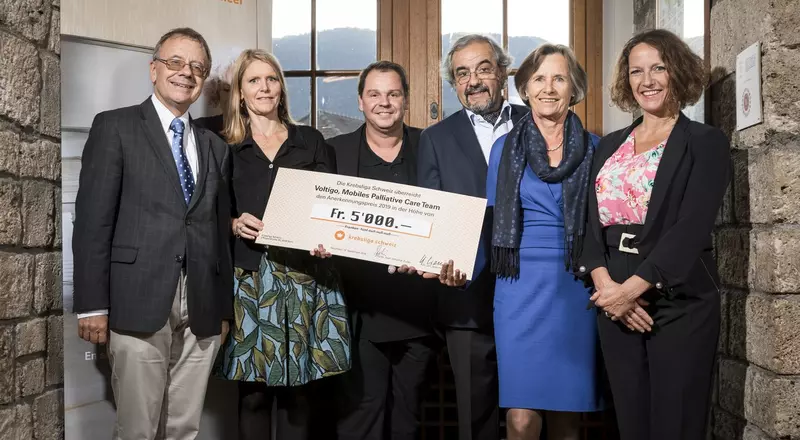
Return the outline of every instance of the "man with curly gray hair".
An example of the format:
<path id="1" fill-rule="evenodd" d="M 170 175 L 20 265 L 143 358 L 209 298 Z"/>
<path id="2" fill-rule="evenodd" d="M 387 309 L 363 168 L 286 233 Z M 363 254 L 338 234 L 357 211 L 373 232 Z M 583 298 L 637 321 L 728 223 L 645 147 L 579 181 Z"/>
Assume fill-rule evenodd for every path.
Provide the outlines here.
<path id="1" fill-rule="evenodd" d="M 453 45 L 442 62 L 442 77 L 452 85 L 463 108 L 440 122 L 424 130 L 420 138 L 418 166 L 418 184 L 427 188 L 485 198 L 489 154 L 495 140 L 509 132 L 515 123 L 529 110 L 525 107 L 509 104 L 503 95 L 511 58 L 494 40 L 482 35 L 473 34 L 462 36 Z M 438 295 L 436 312 L 434 317 L 440 334 L 444 335 L 455 377 L 460 440 L 497 440 L 499 436 L 497 364 L 493 332 L 492 313 L 495 276 L 489 272 L 488 259 L 491 235 L 491 215 L 486 215 L 472 281 L 463 288 L 443 288 Z"/>

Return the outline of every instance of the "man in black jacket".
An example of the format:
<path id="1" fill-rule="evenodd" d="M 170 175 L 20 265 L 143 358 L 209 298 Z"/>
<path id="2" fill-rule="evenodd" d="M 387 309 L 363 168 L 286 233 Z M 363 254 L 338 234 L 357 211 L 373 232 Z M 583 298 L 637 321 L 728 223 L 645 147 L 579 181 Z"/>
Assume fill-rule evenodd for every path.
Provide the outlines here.
<path id="1" fill-rule="evenodd" d="M 195 125 L 187 110 L 198 98 L 212 61 L 205 39 L 193 29 L 183 28 L 169 31 L 158 41 L 149 69 L 155 92 L 139 105 L 100 113 L 95 117 L 83 153 L 73 238 L 74 264 L 74 312 L 78 314 L 80 337 L 94 343 L 105 343 L 108 337 L 113 389 L 117 411 L 114 440 L 153 439 L 160 430 L 166 439 L 194 438 L 199 427 L 208 376 L 228 323 L 233 317 L 233 273 L 228 241 L 230 233 L 230 208 L 227 188 L 229 155 L 227 145 L 209 131 Z"/>
<path id="2" fill-rule="evenodd" d="M 354 338 L 353 370 L 342 377 L 340 393 L 344 393 L 347 402 L 342 407 L 344 413 L 338 423 L 339 439 L 415 439 L 419 428 L 420 396 L 427 368 L 434 354 L 434 339 L 430 316 L 438 285 L 418 277 L 406 277 L 389 274 L 385 265 L 343 258 L 340 262 L 345 296 L 353 317 Z M 380 60 L 363 70 L 358 81 L 358 103 L 366 121 L 358 130 L 327 140 L 335 149 L 339 174 L 417 186 L 417 150 L 421 129 L 405 126 L 403 120 L 407 106 L 408 86 L 406 74 L 399 64 Z"/>

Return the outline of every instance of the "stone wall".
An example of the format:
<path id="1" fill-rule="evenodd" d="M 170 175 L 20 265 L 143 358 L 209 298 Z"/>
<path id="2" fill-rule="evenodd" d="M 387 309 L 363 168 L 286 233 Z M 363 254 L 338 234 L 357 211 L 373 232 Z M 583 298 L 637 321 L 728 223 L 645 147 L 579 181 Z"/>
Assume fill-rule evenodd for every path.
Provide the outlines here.
<path id="1" fill-rule="evenodd" d="M 711 121 L 730 136 L 733 148 L 734 180 L 718 220 L 717 253 L 724 285 L 722 338 L 719 346 L 718 387 L 714 410 L 714 436 L 718 439 L 800 439 L 800 115 L 800 78 L 795 71 L 800 64 L 800 37 L 796 31 L 800 21 L 800 3 L 795 0 L 718 0 L 712 2 L 710 22 L 711 63 L 713 75 Z M 735 81 L 736 55 L 759 40 L 762 45 L 762 86 L 764 123 L 736 132 L 736 102 Z"/>
<path id="2" fill-rule="evenodd" d="M 59 0 L 0 0 L 0 440 L 63 439 L 63 347 L 61 233 L 60 88 Z"/>
<path id="3" fill-rule="evenodd" d="M 743 439 L 747 440 L 800 439 L 800 75 L 795 71 L 800 65 L 800 3 L 796 0 L 711 0 L 710 43 L 712 75 L 710 122 L 724 131 L 731 139 L 734 164 L 734 178 L 718 218 L 715 247 L 723 285 L 722 310 L 723 315 L 711 423 L 710 437 L 721 440 Z M 759 40 L 762 44 L 762 83 L 764 123 L 736 132 L 735 60 L 739 52 Z M 635 0 L 634 20 L 637 31 L 655 26 L 657 0 Z"/>

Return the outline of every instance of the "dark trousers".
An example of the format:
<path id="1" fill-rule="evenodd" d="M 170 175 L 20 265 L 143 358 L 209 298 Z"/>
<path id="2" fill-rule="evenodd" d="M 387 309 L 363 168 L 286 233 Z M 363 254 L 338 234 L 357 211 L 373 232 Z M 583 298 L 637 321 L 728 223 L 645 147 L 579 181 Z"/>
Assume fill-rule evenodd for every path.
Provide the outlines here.
<path id="1" fill-rule="evenodd" d="M 239 382 L 239 440 L 270 440 L 272 430 L 272 409 L 273 403 L 277 404 L 277 417 L 274 421 L 276 430 L 276 440 L 308 440 L 309 405 L 306 393 L 305 387 L 268 387 L 262 383 L 246 382 Z"/>
<path id="2" fill-rule="evenodd" d="M 668 300 L 656 292 L 650 291 L 642 297 L 652 302 L 646 309 L 656 323 L 651 333 L 641 334 L 630 330 L 598 313 L 599 335 L 616 411 L 621 440 L 702 440 L 706 438 L 707 420 L 714 361 L 720 326 L 720 298 L 717 289 L 706 292 L 693 292 Z M 620 284 L 633 274 L 641 261 L 642 256 L 620 252 L 609 243 L 608 269 L 613 280 Z"/>
<path id="3" fill-rule="evenodd" d="M 459 434 L 459 440 L 499 440 L 498 378 L 496 349 L 493 334 L 490 330 L 446 327 L 441 330 L 446 343 L 455 381 Z"/>
<path id="4" fill-rule="evenodd" d="M 341 377 L 341 389 L 345 402 L 337 428 L 339 440 L 412 440 L 418 438 L 420 419 L 421 393 L 424 388 L 426 373 L 434 354 L 431 338 L 416 338 L 416 339 L 375 343 L 362 338 L 353 353 L 353 369 Z"/>

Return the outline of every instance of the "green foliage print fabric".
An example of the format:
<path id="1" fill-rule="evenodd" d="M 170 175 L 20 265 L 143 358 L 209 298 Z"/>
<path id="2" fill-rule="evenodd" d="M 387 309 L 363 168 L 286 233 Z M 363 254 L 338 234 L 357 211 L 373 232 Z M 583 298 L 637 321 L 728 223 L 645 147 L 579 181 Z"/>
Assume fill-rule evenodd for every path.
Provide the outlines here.
<path id="1" fill-rule="evenodd" d="M 271 386 L 297 386 L 322 378 L 339 374 L 349 370 L 351 362 L 350 342 L 351 336 L 346 309 L 336 275 L 326 262 L 312 263 L 314 277 L 272 260 L 265 253 L 258 273 L 235 267 L 234 296 L 235 319 L 217 364 L 217 374 L 231 380 L 263 382 Z"/>

